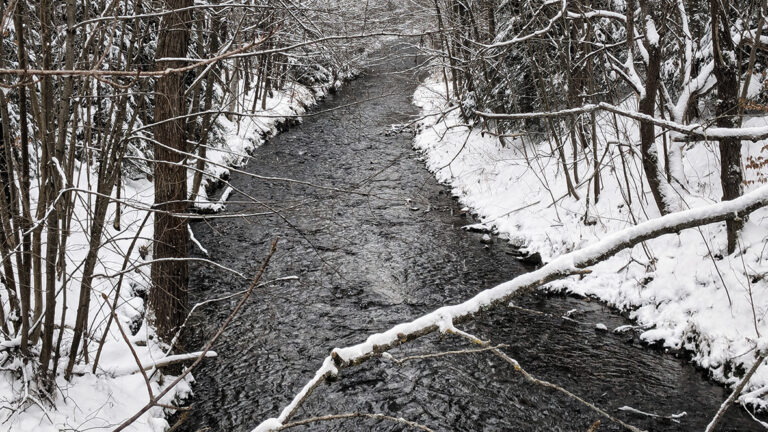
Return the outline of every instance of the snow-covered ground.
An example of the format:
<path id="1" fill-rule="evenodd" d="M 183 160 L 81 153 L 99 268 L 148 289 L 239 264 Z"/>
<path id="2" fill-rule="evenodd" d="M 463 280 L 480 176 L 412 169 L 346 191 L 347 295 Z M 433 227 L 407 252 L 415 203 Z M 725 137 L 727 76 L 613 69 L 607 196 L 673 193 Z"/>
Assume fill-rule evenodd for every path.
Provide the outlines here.
<path id="1" fill-rule="evenodd" d="M 578 200 L 568 195 L 561 162 L 552 148 L 558 146 L 527 134 L 505 139 L 503 146 L 498 137 L 481 133 L 480 126 L 465 127 L 457 109 L 447 112 L 443 82 L 430 78 L 415 92 L 414 101 L 426 116 L 419 126 L 414 146 L 423 152 L 425 163 L 440 181 L 450 185 L 462 203 L 475 211 L 483 224 L 529 253 L 539 252 L 546 263 L 563 254 L 591 244 L 613 232 L 659 216 L 647 183 L 641 184 L 642 168 L 638 150 L 631 150 L 629 143 L 639 143 L 639 131 L 635 121 L 598 114 L 599 154 L 603 161 L 602 188 L 597 204 L 594 200 L 591 167 L 581 158 L 579 170 Z M 595 297 L 627 312 L 643 329 L 642 340 L 690 352 L 695 363 L 709 370 L 715 380 L 733 385 L 755 361 L 756 339 L 768 335 L 768 325 L 765 319 L 768 309 L 768 208 L 754 212 L 743 230 L 739 252 L 727 257 L 725 223 L 716 224 L 656 238 L 595 266 L 591 274 L 550 284 L 545 288 Z M 717 143 L 688 145 L 683 155 L 684 180 L 674 186 L 683 209 L 719 202 L 721 195 Z M 768 389 L 768 368 L 759 369 L 741 399 L 765 406 Z M 745 165 L 748 158 L 768 157 L 767 141 L 743 144 Z M 747 192 L 761 185 L 759 171 L 746 167 Z M 743 126 L 763 126 L 768 124 L 768 117 L 750 118 Z M 569 165 L 572 159 L 571 143 L 566 139 L 563 145 Z M 623 107 L 633 108 L 631 99 Z"/>
<path id="2" fill-rule="evenodd" d="M 146 367 L 166 357 L 164 347 L 159 343 L 151 326 L 146 321 L 143 294 L 148 289 L 150 266 L 141 264 L 152 257 L 141 257 L 148 248 L 151 252 L 152 217 L 140 231 L 148 207 L 154 203 L 153 185 L 148 179 L 124 180 L 121 199 L 130 205 L 122 207 L 120 231 L 112 227 L 116 209 L 111 203 L 104 241 L 97 266 L 90 308 L 89 334 L 87 338 L 89 359 L 75 368 L 76 373 L 71 382 L 58 377 L 53 410 L 47 401 L 40 401 L 23 385 L 27 378 L 35 377 L 30 365 L 6 365 L 11 370 L 19 366 L 23 373 L 0 371 L 0 399 L 12 412 L 6 412 L 0 430 L 50 432 L 64 430 L 111 430 L 145 406 L 149 400 L 147 386 L 128 345 L 115 324 L 111 325 L 95 374 L 91 373 L 92 363 L 111 311 L 102 293 L 113 303 L 116 293 L 117 276 L 122 268 L 125 254 L 134 238 L 138 235 L 138 240 L 131 254 L 128 269 L 136 269 L 125 273 L 116 313 L 142 365 Z M 244 165 L 250 151 L 278 132 L 278 125 L 288 117 L 302 113 L 340 82 L 336 81 L 310 88 L 295 83 L 267 100 L 267 109 L 255 111 L 256 116 L 242 117 L 239 124 L 220 115 L 218 120 L 220 141 L 216 150 L 209 151 L 207 157 L 216 164 L 207 164 L 205 183 L 214 183 L 228 174 L 226 166 Z M 81 273 L 79 269 L 87 253 L 89 222 L 86 210 L 92 203 L 84 193 L 83 200 L 77 201 L 71 234 L 67 247 L 67 268 L 70 275 L 64 290 L 68 307 L 64 328 L 74 328 Z M 164 408 L 154 407 L 125 430 L 140 431 L 163 431 L 169 427 Z M 190 378 L 175 388 L 161 402 L 169 406 L 190 393 Z M 92 190 L 96 187 L 88 183 L 96 177 L 84 168 L 74 173 L 78 189 Z M 149 371 L 153 394 L 158 394 L 173 378 Z M 197 205 L 222 210 L 221 204 L 207 202 L 204 197 Z M 62 348 L 70 346 L 72 330 L 63 333 Z M 246 101 L 246 107 L 237 107 L 246 113 L 252 104 Z M 62 310 L 60 306 L 55 321 L 60 322 Z M 62 359 L 59 368 L 60 373 L 67 363 Z M 191 169 L 188 181 L 191 186 L 193 173 Z M 59 306 L 64 303 L 63 297 L 59 296 Z"/>

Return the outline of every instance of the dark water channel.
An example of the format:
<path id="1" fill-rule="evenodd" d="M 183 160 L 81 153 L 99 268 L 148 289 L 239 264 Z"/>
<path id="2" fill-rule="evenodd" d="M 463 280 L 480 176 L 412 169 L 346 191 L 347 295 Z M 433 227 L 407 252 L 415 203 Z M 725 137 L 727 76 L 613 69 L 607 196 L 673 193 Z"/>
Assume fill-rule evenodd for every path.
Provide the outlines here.
<path id="1" fill-rule="evenodd" d="M 192 410 L 181 431 L 249 431 L 265 418 L 276 416 L 312 375 L 332 348 L 360 342 L 369 335 L 448 303 L 455 303 L 528 270 L 506 252 L 503 242 L 485 245 L 480 235 L 460 228 L 474 221 L 462 212 L 446 187 L 437 184 L 412 150 L 410 133 L 392 133 L 392 125 L 409 122 L 417 113 L 410 100 L 418 80 L 410 73 L 395 73 L 413 65 L 413 57 L 401 61 L 392 56 L 317 106 L 316 113 L 255 151 L 247 170 L 261 175 L 292 178 L 348 190 L 357 184 L 365 196 L 234 175 L 232 184 L 283 215 L 211 220 L 194 226 L 195 234 L 215 260 L 254 276 L 273 238 L 281 238 L 266 279 L 296 275 L 301 279 L 260 289 L 214 347 L 220 356 L 196 371 Z M 532 374 L 563 386 L 631 424 L 653 431 L 701 431 L 726 396 L 725 390 L 706 381 L 703 373 L 673 356 L 639 345 L 634 334 L 619 335 L 594 329 L 598 321 L 612 328 L 628 322 L 598 303 L 566 297 L 535 295 L 519 299 L 517 304 L 546 314 L 509 308 L 485 314 L 463 329 L 501 345 Z M 509 367 L 486 352 L 427 360 L 418 360 L 397 366 L 382 358 L 343 372 L 338 381 L 318 388 L 298 417 L 351 412 L 380 413 L 408 419 L 442 431 L 586 431 L 600 416 L 556 392 L 527 383 Z M 248 282 L 209 268 L 193 267 L 191 279 L 193 303 L 246 289 Z M 197 314 L 189 339 L 198 344 L 210 337 L 230 312 L 237 299 L 207 305 Z M 432 335 L 391 352 L 397 357 L 468 347 L 464 341 Z M 405 430 L 401 424 L 358 419 L 313 425 L 311 430 Z M 721 431 L 761 430 L 739 407 L 732 408 Z M 624 405 L 665 416 L 687 411 L 678 423 L 617 410 Z M 268 211 L 265 206 L 237 204 L 247 198 L 235 193 L 227 213 Z M 619 431 L 621 427 L 604 420 L 598 431 Z M 576 323 L 560 317 L 571 309 L 579 309 Z"/>

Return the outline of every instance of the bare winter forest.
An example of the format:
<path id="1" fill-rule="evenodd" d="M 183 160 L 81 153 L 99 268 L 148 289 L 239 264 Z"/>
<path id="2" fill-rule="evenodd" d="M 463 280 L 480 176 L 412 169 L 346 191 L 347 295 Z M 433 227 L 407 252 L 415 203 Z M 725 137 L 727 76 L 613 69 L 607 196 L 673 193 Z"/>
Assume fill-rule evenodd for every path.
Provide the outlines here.
<path id="1" fill-rule="evenodd" d="M 754 431 L 768 429 L 768 89 L 768 0 L 1 0 L 0 21 L 0 431 L 264 431 L 297 430 L 626 431 Z"/>

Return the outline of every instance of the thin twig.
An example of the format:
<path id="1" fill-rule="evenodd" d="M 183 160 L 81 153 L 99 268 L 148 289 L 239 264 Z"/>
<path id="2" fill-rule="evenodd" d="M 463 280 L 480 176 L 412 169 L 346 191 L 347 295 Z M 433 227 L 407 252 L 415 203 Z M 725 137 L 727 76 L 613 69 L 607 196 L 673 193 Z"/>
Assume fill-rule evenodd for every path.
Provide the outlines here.
<path id="1" fill-rule="evenodd" d="M 276 430 L 284 430 L 295 427 L 302 426 L 314 423 L 355 418 L 366 418 L 391 421 L 405 425 L 415 429 L 421 430 L 427 432 L 434 432 L 434 430 L 426 426 L 401 418 L 380 414 L 358 413 L 350 413 L 346 414 L 341 414 L 321 416 L 293 422 L 285 424 Z"/>
<path id="2" fill-rule="evenodd" d="M 525 380 L 537 385 L 555 390 L 563 394 L 587 407 L 609 420 L 633 432 L 642 432 L 644 431 L 615 417 L 588 401 L 566 389 L 556 384 L 535 377 L 522 368 L 518 362 L 496 347 L 493 347 L 488 350 L 509 364 L 518 372 L 522 375 Z M 449 333 L 455 334 L 468 340 L 473 343 L 480 339 L 462 331 L 455 331 L 449 330 Z"/>
<path id="3" fill-rule="evenodd" d="M 150 400 L 153 399 L 153 392 L 151 387 L 151 383 L 143 365 L 142 364 L 130 340 L 125 332 L 115 311 L 109 303 L 109 299 L 106 294 L 102 293 L 102 297 L 107 305 L 110 307 L 110 311 L 118 328 L 136 363 L 140 372 L 144 379 Z"/>
<path id="4" fill-rule="evenodd" d="M 383 357 L 399 365 L 409 361 L 416 360 L 437 358 L 456 355 L 479 353 L 489 351 L 495 349 L 499 349 L 508 347 L 508 345 L 503 344 L 495 346 L 473 349 L 457 350 L 434 353 L 409 356 L 398 359 L 387 353 L 382 354 Z"/>

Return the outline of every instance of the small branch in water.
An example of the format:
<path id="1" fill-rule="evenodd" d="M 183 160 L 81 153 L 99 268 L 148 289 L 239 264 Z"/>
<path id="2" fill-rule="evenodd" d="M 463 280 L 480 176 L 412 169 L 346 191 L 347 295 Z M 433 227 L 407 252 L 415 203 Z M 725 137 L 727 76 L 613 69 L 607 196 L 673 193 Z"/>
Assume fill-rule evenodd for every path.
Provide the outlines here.
<path id="1" fill-rule="evenodd" d="M 434 432 L 434 430 L 418 423 L 401 418 L 380 414 L 358 413 L 350 413 L 346 414 L 341 414 L 321 416 L 293 422 L 283 425 L 276 430 L 284 430 L 313 423 L 348 419 L 355 418 L 365 418 L 390 421 L 402 424 L 415 429 L 427 432 Z"/>
<path id="2" fill-rule="evenodd" d="M 644 432 L 643 430 L 622 421 L 598 407 L 566 389 L 558 385 L 535 377 L 522 368 L 518 362 L 496 347 L 491 347 L 488 350 L 512 366 L 515 370 L 521 374 L 526 381 L 537 385 L 555 390 L 567 396 L 571 399 L 589 408 L 609 420 L 633 432 Z M 477 343 L 482 340 L 472 335 L 462 331 L 449 330 L 448 333 L 454 334 L 468 340 L 473 343 Z M 484 346 L 489 343 L 483 342 Z"/>
<path id="3" fill-rule="evenodd" d="M 210 255 L 208 250 L 199 242 L 195 236 L 193 231 L 191 228 L 191 226 L 187 225 L 188 232 L 190 239 L 190 241 L 205 255 L 203 256 L 209 257 Z"/>
<path id="4" fill-rule="evenodd" d="M 680 423 L 679 419 L 687 415 L 687 412 L 684 411 L 677 414 L 673 414 L 666 416 L 645 412 L 634 408 L 629 406 L 623 406 L 617 409 L 620 411 L 623 411 L 649 417 L 670 420 L 676 423 Z"/>
<path id="5" fill-rule="evenodd" d="M 428 354 L 416 355 L 405 357 L 399 359 L 394 357 L 388 353 L 383 353 L 382 357 L 399 365 L 408 361 L 424 359 L 428 359 L 444 357 L 448 356 L 478 353 L 489 351 L 495 349 L 499 349 L 508 347 L 508 345 L 503 344 L 484 348 L 459 350 L 434 353 Z"/>
<path id="6" fill-rule="evenodd" d="M 768 423 L 762 421 L 757 418 L 746 406 L 742 405 L 743 408 L 752 419 L 766 429 L 768 429 Z"/>

